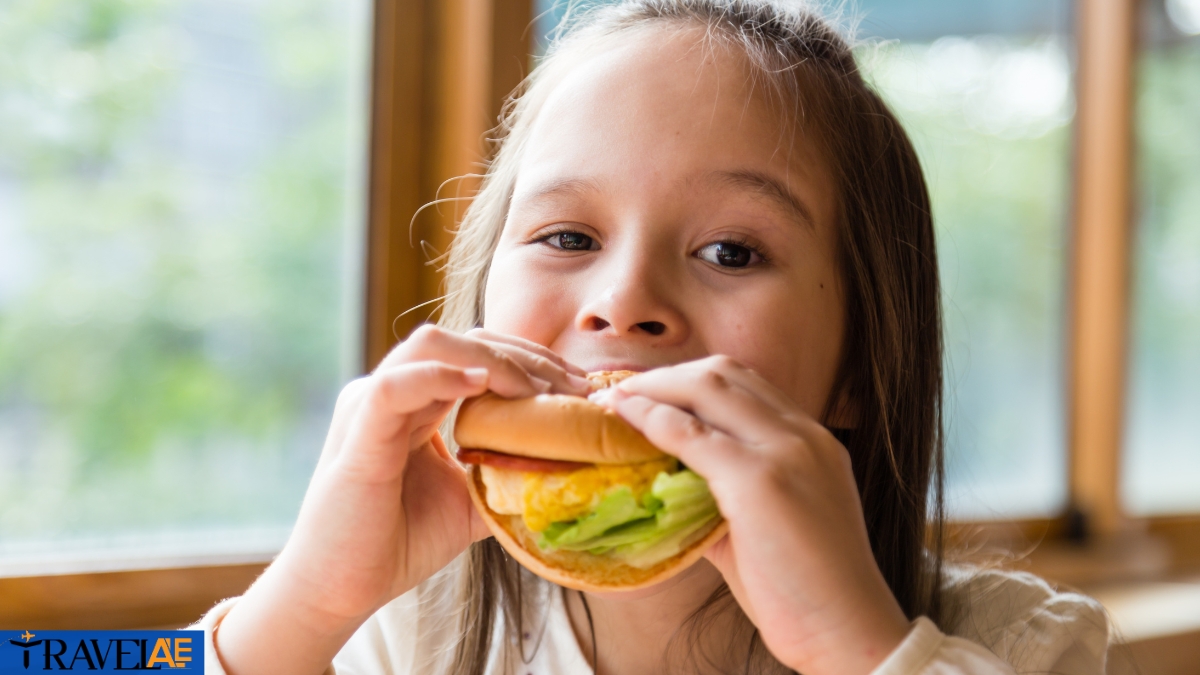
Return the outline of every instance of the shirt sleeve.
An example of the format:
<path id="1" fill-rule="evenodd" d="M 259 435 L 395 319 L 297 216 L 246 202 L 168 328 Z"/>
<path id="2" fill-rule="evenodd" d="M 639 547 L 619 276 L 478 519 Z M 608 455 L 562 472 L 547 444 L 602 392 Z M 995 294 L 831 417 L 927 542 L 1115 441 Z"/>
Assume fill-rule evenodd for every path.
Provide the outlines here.
<path id="1" fill-rule="evenodd" d="M 1094 600 L 1076 593 L 1061 593 L 1039 578 L 1025 573 L 990 570 L 953 572 L 945 599 L 958 606 L 957 619 L 949 623 L 950 636 L 944 633 L 928 618 L 920 617 L 902 643 L 871 675 L 1001 675 L 1053 673 L 1057 675 L 1101 675 L 1105 674 L 1109 629 L 1106 611 Z"/>
<path id="2" fill-rule="evenodd" d="M 999 570 L 986 570 L 963 577 L 948 597 L 957 593 L 957 603 L 962 611 L 946 632 L 983 646 L 1011 666 L 1016 673 L 1057 673 L 1063 675 L 1100 675 L 1105 672 L 1110 629 L 1107 612 L 1096 600 L 1078 593 L 1059 591 L 1043 580 L 1029 573 Z"/>
<path id="3" fill-rule="evenodd" d="M 929 618 L 919 617 L 902 643 L 873 671 L 873 675 L 1013 675 L 1014 670 L 986 648 L 963 638 L 945 636 Z"/>

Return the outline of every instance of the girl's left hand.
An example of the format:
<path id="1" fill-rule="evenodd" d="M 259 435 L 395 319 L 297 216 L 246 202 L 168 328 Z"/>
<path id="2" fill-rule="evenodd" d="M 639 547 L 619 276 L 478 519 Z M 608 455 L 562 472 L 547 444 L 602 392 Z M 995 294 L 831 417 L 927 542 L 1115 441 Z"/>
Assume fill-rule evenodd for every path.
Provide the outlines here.
<path id="1" fill-rule="evenodd" d="M 807 675 L 830 673 L 869 673 L 898 646 L 909 630 L 909 623 L 887 585 L 873 556 L 848 451 L 820 424 L 761 376 L 727 357 L 717 356 L 632 376 L 596 399 L 613 409 L 654 443 L 703 476 L 729 525 L 729 534 L 705 554 L 720 572 L 773 655 L 784 664 Z"/>

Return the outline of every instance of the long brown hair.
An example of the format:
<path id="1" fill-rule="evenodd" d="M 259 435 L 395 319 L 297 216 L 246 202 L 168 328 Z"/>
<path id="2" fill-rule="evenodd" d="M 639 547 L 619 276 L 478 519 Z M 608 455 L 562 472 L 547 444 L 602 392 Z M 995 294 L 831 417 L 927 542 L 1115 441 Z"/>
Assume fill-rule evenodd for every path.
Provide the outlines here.
<path id="1" fill-rule="evenodd" d="M 447 296 L 440 324 L 461 331 L 482 323 L 482 298 L 490 261 L 505 220 L 528 130 L 551 89 L 579 60 L 637 29 L 697 27 L 712 46 L 737 49 L 748 58 L 755 82 L 774 102 L 789 125 L 816 142 L 837 185 L 839 210 L 838 247 L 847 307 L 843 356 L 831 402 L 849 402 L 853 428 L 834 430 L 850 453 L 875 560 L 905 614 L 940 620 L 943 510 L 942 335 L 938 270 L 929 197 L 917 156 L 899 121 L 861 75 L 849 43 L 829 23 L 811 11 L 766 0 L 631 0 L 590 10 L 561 31 L 541 64 L 509 101 L 496 132 L 497 151 L 478 193 L 459 228 L 447 265 Z M 451 672 L 483 675 L 493 648 L 503 649 L 506 661 L 523 655 L 521 636 L 536 618 L 535 588 L 545 588 L 490 539 L 474 544 L 467 554 L 461 589 L 461 641 L 457 646 Z M 688 651 L 694 652 L 707 619 L 734 603 L 723 586 L 692 617 Z M 743 614 L 749 636 L 747 671 L 786 670 L 769 656 Z M 504 644 L 492 645 L 495 633 Z"/>

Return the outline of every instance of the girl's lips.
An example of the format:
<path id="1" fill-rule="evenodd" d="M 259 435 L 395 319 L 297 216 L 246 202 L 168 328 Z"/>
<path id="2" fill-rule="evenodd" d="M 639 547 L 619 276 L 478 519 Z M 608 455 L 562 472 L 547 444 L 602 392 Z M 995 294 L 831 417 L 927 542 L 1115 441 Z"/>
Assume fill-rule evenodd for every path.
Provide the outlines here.
<path id="1" fill-rule="evenodd" d="M 626 363 L 601 363 L 599 364 L 592 364 L 585 367 L 588 372 L 615 371 L 624 371 L 644 372 L 653 368 L 656 366 L 650 366 Z"/>

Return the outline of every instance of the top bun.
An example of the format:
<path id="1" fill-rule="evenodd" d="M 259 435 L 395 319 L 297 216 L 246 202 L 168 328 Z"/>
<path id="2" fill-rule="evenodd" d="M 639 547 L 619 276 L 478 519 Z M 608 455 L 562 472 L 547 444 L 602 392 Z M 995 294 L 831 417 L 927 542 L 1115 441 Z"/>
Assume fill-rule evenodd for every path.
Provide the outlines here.
<path id="1" fill-rule="evenodd" d="M 542 459 L 603 464 L 631 464 L 662 458 L 665 454 L 615 413 L 582 397 L 557 394 L 544 394 L 522 399 L 505 399 L 491 392 L 463 402 L 455 422 L 454 437 L 459 447 L 489 450 Z M 636 373 L 629 371 L 601 371 L 588 376 L 594 390 L 606 388 Z"/>

